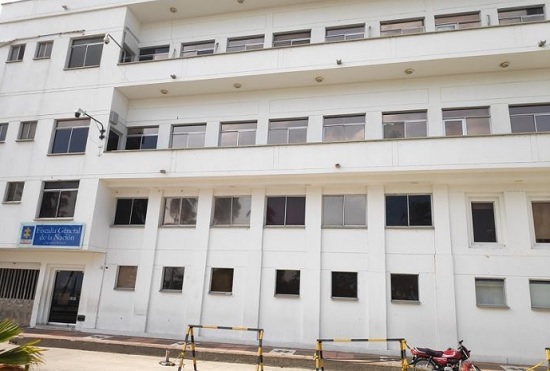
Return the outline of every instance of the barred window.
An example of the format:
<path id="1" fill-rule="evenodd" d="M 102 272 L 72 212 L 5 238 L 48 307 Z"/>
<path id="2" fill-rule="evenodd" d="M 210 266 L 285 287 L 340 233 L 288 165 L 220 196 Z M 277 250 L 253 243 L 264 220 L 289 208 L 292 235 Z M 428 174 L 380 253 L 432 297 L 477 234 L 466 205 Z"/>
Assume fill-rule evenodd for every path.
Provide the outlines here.
<path id="1" fill-rule="evenodd" d="M 25 269 L 14 269 L 0 268 L 0 299 L 9 299 L 30 300 L 34 299 L 39 274 L 39 270 Z"/>

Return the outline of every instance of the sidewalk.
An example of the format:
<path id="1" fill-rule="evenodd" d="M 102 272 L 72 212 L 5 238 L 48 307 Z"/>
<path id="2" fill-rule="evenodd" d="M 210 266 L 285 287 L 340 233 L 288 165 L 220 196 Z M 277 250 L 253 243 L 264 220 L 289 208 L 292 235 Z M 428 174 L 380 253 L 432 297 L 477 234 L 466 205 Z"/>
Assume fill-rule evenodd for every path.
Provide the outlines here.
<path id="1" fill-rule="evenodd" d="M 166 350 L 169 350 L 170 361 L 179 364 L 178 356 L 182 349 L 183 339 L 177 339 L 125 336 L 90 333 L 53 328 L 28 328 L 13 342 L 18 344 L 35 339 L 40 339 L 39 346 L 128 354 L 158 356 L 159 361 L 165 360 Z M 391 357 L 370 354 L 323 350 L 324 366 L 326 371 L 345 370 L 364 371 L 397 371 L 401 369 L 400 359 L 398 355 Z M 258 346 L 221 343 L 200 342 L 196 343 L 197 365 L 200 369 L 200 361 L 206 361 L 240 363 L 253 365 L 257 363 Z M 314 349 L 286 349 L 263 346 L 264 365 L 280 367 L 295 367 L 315 370 Z M 499 364 L 475 363 L 483 370 L 504 370 Z M 192 358 L 191 347 L 188 345 L 185 357 L 185 369 L 192 369 Z"/>

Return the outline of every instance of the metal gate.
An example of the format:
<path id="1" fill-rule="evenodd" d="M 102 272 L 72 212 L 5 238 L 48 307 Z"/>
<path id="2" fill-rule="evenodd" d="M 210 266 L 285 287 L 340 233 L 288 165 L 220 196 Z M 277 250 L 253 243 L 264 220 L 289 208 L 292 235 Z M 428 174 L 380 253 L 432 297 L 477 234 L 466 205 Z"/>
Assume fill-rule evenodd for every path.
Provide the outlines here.
<path id="1" fill-rule="evenodd" d="M 28 326 L 30 322 L 38 278 L 39 274 L 39 270 L 29 269 L 18 269 L 0 268 L 0 320 L 7 319 L 12 319 L 21 326 Z"/>

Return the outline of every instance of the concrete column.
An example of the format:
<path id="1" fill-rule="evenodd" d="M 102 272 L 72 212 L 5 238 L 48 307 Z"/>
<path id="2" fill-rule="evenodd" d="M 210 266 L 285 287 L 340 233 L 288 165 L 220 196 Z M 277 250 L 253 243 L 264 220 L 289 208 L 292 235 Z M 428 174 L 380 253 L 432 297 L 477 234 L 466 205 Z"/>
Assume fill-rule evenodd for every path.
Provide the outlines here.
<path id="1" fill-rule="evenodd" d="M 220 123 L 221 122 L 207 122 L 206 128 L 205 141 L 205 147 L 217 147 L 219 143 Z"/>
<path id="2" fill-rule="evenodd" d="M 528 200 L 525 192 L 512 191 L 510 192 L 504 192 L 503 203 L 503 210 L 496 216 L 497 226 L 497 236 L 499 243 L 503 243 L 509 250 L 526 250 L 530 249 L 532 240 L 531 233 L 531 228 L 530 221 L 531 219 Z"/>
<path id="3" fill-rule="evenodd" d="M 170 124 L 165 124 L 159 126 L 158 134 L 157 149 L 165 149 L 170 148 L 171 133 L 171 129 L 172 125 Z"/>
<path id="4" fill-rule="evenodd" d="M 366 115 L 365 139 L 370 140 L 375 140 L 383 138 L 382 115 L 380 111 L 375 111 L 373 112 L 367 112 Z"/>
<path id="5" fill-rule="evenodd" d="M 323 116 L 317 115 L 311 115 L 309 117 L 307 135 L 307 142 L 322 142 L 323 138 Z"/>
<path id="6" fill-rule="evenodd" d="M 311 33 L 311 42 L 312 44 L 317 43 L 321 43 L 325 42 L 325 28 L 321 26 L 317 26 L 312 28 Z"/>
<path id="7" fill-rule="evenodd" d="M 442 109 L 441 102 L 440 89 L 436 87 L 437 88 L 429 88 L 429 100 L 427 116 L 427 135 L 431 137 L 445 136 L 442 114 Z"/>
<path id="8" fill-rule="evenodd" d="M 508 104 L 494 104 L 490 106 L 491 124 L 491 133 L 496 134 L 511 133 L 511 123 L 509 113 Z"/>

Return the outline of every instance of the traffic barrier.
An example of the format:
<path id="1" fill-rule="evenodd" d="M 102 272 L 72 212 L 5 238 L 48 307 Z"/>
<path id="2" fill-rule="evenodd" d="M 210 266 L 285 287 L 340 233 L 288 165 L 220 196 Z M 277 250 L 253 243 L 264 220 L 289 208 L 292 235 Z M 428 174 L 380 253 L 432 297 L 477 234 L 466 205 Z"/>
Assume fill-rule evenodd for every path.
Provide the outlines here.
<path id="1" fill-rule="evenodd" d="M 316 351 L 314 356 L 316 371 L 324 371 L 324 364 L 322 344 L 324 342 L 400 342 L 401 371 L 406 371 L 408 367 L 408 363 L 406 359 L 406 352 L 407 344 L 405 339 L 403 338 L 377 339 L 379 338 L 367 339 L 355 339 L 337 338 L 332 339 L 317 339 L 316 346 Z"/>
<path id="2" fill-rule="evenodd" d="M 182 371 L 185 353 L 190 339 L 191 347 L 194 371 L 197 371 L 196 352 L 193 328 L 214 329 L 226 330 L 243 331 L 252 331 L 257 332 L 258 342 L 258 353 L 256 371 L 264 371 L 263 356 L 263 340 L 264 330 L 258 328 L 236 327 L 223 326 L 203 325 L 189 325 L 186 334 L 182 351 L 179 356 L 180 360 L 179 362 L 178 371 Z"/>

